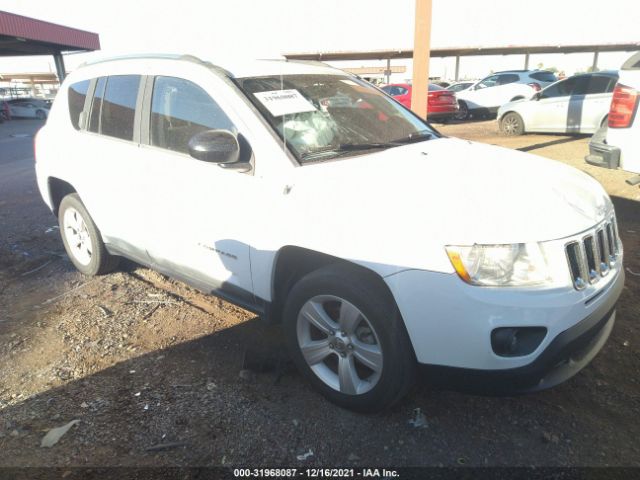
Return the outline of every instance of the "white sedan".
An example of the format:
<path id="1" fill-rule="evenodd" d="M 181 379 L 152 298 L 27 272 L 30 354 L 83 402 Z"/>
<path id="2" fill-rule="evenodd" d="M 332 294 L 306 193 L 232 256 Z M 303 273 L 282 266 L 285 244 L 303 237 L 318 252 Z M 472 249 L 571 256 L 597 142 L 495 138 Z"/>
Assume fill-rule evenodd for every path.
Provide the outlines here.
<path id="1" fill-rule="evenodd" d="M 511 102 L 502 106 L 498 111 L 498 119 L 500 130 L 504 135 L 510 136 L 533 132 L 592 134 L 606 122 L 613 90 L 618 78 L 618 73 L 613 70 L 594 73 L 576 75 L 557 82 L 534 94 L 530 99 Z"/>
<path id="2" fill-rule="evenodd" d="M 8 102 L 10 107 L 11 115 L 13 117 L 36 118 L 43 120 L 47 118 L 50 108 L 50 104 L 44 100 L 34 99 L 26 99 L 24 100 L 13 100 Z"/>

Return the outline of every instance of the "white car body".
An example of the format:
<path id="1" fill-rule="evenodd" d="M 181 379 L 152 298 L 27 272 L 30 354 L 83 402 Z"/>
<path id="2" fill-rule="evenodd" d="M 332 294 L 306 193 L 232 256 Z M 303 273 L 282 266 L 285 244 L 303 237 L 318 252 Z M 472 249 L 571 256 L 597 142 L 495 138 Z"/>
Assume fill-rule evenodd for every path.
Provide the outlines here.
<path id="1" fill-rule="evenodd" d="M 624 277 L 621 246 L 614 230 L 610 271 L 577 288 L 567 261 L 567 246 L 607 225 L 615 229 L 613 204 L 600 184 L 590 176 L 560 163 L 516 151 L 451 138 L 440 138 L 347 158 L 299 166 L 231 79 L 251 76 L 305 74 L 344 75 L 344 82 L 353 82 L 348 74 L 326 67 L 293 62 L 259 61 L 220 70 L 202 62 L 173 58 L 135 58 L 90 64 L 71 73 L 59 91 L 47 122 L 36 137 L 37 179 L 43 198 L 53 211 L 57 211 L 56 191 L 52 191 L 52 179 L 61 179 L 76 191 L 102 233 L 107 249 L 196 284 L 207 283 L 207 290 L 226 292 L 226 298 L 245 298 L 239 304 L 257 311 L 274 300 L 276 264 L 287 248 L 296 247 L 361 266 L 382 280 L 394 296 L 418 363 L 483 371 L 509 371 L 534 364 L 562 334 L 610 313 L 621 290 Z M 250 144 L 255 157 L 251 172 L 226 168 L 138 142 L 123 141 L 72 127 L 69 117 L 68 94 L 70 85 L 104 76 L 129 74 L 180 77 L 195 83 L 214 98 Z M 544 251 L 554 279 L 553 284 L 530 287 L 483 287 L 467 284 L 458 276 L 445 249 L 447 245 L 501 244 L 545 241 Z M 523 356 L 499 356 L 491 348 L 491 334 L 498 327 L 540 326 L 548 331 L 533 351 Z M 577 371 L 597 353 L 609 334 L 615 315 L 610 315 L 586 356 L 571 368 Z M 537 387 L 559 383 L 547 376 Z"/>
<path id="2" fill-rule="evenodd" d="M 529 72 L 515 71 L 508 71 L 494 73 L 477 82 L 466 90 L 456 93 L 459 101 L 464 101 L 467 105 L 468 110 L 473 113 L 474 110 L 486 113 L 495 113 L 500 106 L 517 99 L 529 98 L 537 91 L 531 84 L 537 83 L 542 88 L 550 83 L 546 82 L 537 79 L 531 78 Z"/>
<path id="3" fill-rule="evenodd" d="M 611 101 L 613 88 L 618 76 L 611 72 L 599 73 L 578 75 L 561 80 L 545 88 L 528 99 L 524 99 L 508 103 L 499 108 L 497 117 L 499 122 L 508 113 L 513 112 L 518 113 L 524 122 L 524 132 L 538 132 L 592 134 L 603 125 L 609 112 L 609 106 Z M 563 88 L 566 84 L 581 82 L 587 83 L 586 89 L 578 90 L 574 87 Z M 593 84 L 593 88 L 589 89 L 589 84 Z"/>
<path id="4" fill-rule="evenodd" d="M 47 118 L 49 111 L 49 107 L 43 102 L 36 100 L 29 101 L 25 100 L 24 102 L 14 103 L 10 103 L 10 112 L 13 117 L 32 118 Z"/>

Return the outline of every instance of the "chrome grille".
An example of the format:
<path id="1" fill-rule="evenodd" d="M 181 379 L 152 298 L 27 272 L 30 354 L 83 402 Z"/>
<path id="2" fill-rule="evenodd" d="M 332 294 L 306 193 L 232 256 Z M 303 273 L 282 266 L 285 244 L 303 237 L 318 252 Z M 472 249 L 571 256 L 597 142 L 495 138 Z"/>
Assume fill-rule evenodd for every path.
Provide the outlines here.
<path id="1" fill-rule="evenodd" d="M 582 290 L 589 284 L 594 284 L 607 275 L 616 262 L 621 252 L 620 243 L 615 217 L 612 217 L 580 239 L 569 242 L 565 247 L 565 251 L 574 287 L 578 290 Z"/>

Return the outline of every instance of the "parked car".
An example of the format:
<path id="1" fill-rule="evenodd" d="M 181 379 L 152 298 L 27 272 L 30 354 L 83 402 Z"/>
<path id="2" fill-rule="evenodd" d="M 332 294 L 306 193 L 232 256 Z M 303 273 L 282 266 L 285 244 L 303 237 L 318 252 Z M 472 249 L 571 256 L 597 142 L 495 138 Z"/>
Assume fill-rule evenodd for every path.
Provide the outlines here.
<path id="1" fill-rule="evenodd" d="M 608 122 L 600 128 L 592 138 L 589 145 L 589 154 L 586 158 L 586 162 L 593 165 L 609 168 L 619 168 L 629 172 L 639 174 L 626 182 L 633 185 L 640 184 L 640 120 L 637 113 L 640 105 L 640 51 L 628 59 L 621 68 L 618 82 L 614 88 L 608 116 Z"/>
<path id="2" fill-rule="evenodd" d="M 520 99 L 530 98 L 532 94 L 557 80 L 556 76 L 551 72 L 539 70 L 512 70 L 492 74 L 477 82 L 467 89 L 457 93 L 460 109 L 457 118 L 461 120 L 477 115 L 488 116 L 495 115 L 499 107 L 506 103 Z"/>
<path id="3" fill-rule="evenodd" d="M 11 119 L 11 114 L 9 105 L 7 101 L 5 100 L 0 100 L 0 123 L 3 123 Z"/>
<path id="4" fill-rule="evenodd" d="M 51 103 L 49 101 L 37 99 L 15 99 L 8 101 L 12 117 L 36 118 L 43 120 L 47 118 L 50 108 Z"/>
<path id="5" fill-rule="evenodd" d="M 427 105 L 428 119 L 432 121 L 446 121 L 455 117 L 458 111 L 458 106 L 455 93 L 441 87 L 433 83 L 428 85 Z M 382 90 L 389 94 L 406 107 L 410 109 L 411 107 L 412 85 L 404 83 L 405 84 L 391 84 L 382 87 Z"/>
<path id="6" fill-rule="evenodd" d="M 448 86 L 447 89 L 456 93 L 467 89 L 474 85 L 477 81 L 463 81 L 461 82 L 457 82 Z"/>
<path id="7" fill-rule="evenodd" d="M 377 411 L 398 401 L 408 391 L 418 366 L 453 382 L 462 378 L 468 388 L 476 378 L 482 387 L 521 393 L 551 387 L 576 374 L 595 357 L 609 336 L 615 320 L 615 305 L 624 283 L 623 254 L 611 200 L 597 180 L 574 168 L 522 152 L 444 137 L 402 105 L 360 78 L 330 67 L 299 62 L 256 61 L 216 66 L 187 55 L 132 57 L 93 62 L 77 69 L 64 80 L 47 122 L 35 137 L 37 182 L 44 200 L 58 218 L 63 244 L 76 269 L 87 275 L 104 274 L 116 268 L 121 255 L 254 311 L 266 321 L 279 322 L 293 361 L 311 384 L 335 404 L 361 411 Z M 336 103 L 320 104 L 326 98 L 350 98 Z"/>
<path id="8" fill-rule="evenodd" d="M 517 100 L 501 106 L 498 111 L 498 119 L 500 130 L 504 135 L 519 135 L 529 132 L 538 132 L 591 134 L 606 123 L 613 90 L 618 78 L 617 71 L 604 71 L 600 72 L 576 75 L 557 82 L 545 88 L 528 99 Z"/>

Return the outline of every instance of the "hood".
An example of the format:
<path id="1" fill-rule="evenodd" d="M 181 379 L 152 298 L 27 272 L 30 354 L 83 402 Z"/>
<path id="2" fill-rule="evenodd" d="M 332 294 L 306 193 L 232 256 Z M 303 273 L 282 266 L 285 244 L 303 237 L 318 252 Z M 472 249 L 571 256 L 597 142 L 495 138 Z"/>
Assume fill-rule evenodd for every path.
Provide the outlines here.
<path id="1" fill-rule="evenodd" d="M 555 161 L 509 149 L 455 139 L 442 138 L 356 157 L 349 157 L 299 168 L 289 198 L 318 227 L 331 225 L 334 244 L 340 249 L 357 241 L 363 248 L 366 241 L 392 248 L 402 245 L 424 248 L 429 245 L 438 248 L 448 244 L 469 245 L 476 243 L 493 244 L 547 241 L 571 236 L 588 229 L 601 221 L 613 207 L 603 187 L 595 179 L 576 169 Z M 315 234 L 325 242 L 329 233 L 318 230 Z"/>

